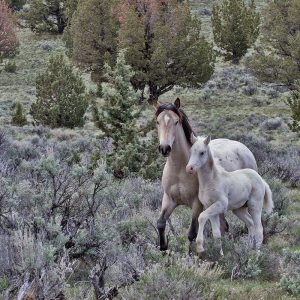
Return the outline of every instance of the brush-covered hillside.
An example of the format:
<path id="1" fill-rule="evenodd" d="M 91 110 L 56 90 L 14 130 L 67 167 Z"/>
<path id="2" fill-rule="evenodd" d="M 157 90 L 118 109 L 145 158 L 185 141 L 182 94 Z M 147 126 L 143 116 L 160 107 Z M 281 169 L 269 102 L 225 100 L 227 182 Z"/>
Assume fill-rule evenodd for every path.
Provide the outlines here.
<path id="1" fill-rule="evenodd" d="M 85 300 L 124 299 L 300 299 L 300 83 L 299 55 L 300 43 L 300 1 L 253 1 L 231 0 L 213 1 L 99 0 L 0 0 L 0 299 L 58 299 Z M 271 187 L 275 207 L 270 215 L 263 214 L 264 242 L 260 252 L 250 248 L 245 225 L 231 212 L 226 213 L 229 229 L 222 238 L 223 256 L 212 236 L 210 224 L 205 227 L 205 255 L 197 255 L 194 241 L 191 246 L 186 235 L 192 218 L 191 208 L 184 206 L 177 207 L 167 222 L 168 251 L 160 251 L 157 225 L 163 193 L 161 178 L 166 159 L 159 152 L 154 107 L 158 103 L 172 102 L 179 97 L 182 108 L 189 118 L 192 127 L 196 135 L 233 139 L 244 143 L 253 153 L 258 165 L 258 171 Z"/>

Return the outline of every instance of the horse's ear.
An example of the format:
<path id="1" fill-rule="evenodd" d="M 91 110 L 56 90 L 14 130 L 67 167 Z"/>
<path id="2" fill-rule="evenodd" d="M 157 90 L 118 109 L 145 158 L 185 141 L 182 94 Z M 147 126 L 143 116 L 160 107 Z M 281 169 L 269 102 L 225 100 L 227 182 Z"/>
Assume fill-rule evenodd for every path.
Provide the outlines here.
<path id="1" fill-rule="evenodd" d="M 211 141 L 211 137 L 209 136 L 207 136 L 204 141 L 204 144 L 208 145 L 210 142 Z"/>
<path id="2" fill-rule="evenodd" d="M 194 134 L 195 133 L 191 133 L 191 140 L 190 138 L 191 142 L 192 146 L 198 139 L 197 138 Z"/>
<path id="3" fill-rule="evenodd" d="M 174 102 L 175 107 L 178 109 L 180 108 L 180 100 L 178 97 Z"/>
<path id="4" fill-rule="evenodd" d="M 153 106 L 156 111 L 161 105 L 161 103 L 157 100 L 153 102 Z"/>

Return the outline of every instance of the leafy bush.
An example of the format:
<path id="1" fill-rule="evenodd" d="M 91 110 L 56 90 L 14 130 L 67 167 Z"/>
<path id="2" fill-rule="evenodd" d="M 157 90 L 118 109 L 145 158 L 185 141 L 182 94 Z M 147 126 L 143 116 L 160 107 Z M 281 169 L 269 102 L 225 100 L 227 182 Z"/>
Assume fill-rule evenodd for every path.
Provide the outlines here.
<path id="1" fill-rule="evenodd" d="M 39 124 L 47 125 L 51 127 L 59 127 L 63 126 L 71 128 L 78 126 L 82 126 L 84 122 L 84 115 L 88 104 L 84 83 L 79 73 L 74 71 L 72 65 L 67 62 L 63 55 L 57 55 L 50 58 L 47 68 L 44 73 L 38 74 L 36 81 L 36 88 L 37 98 L 36 102 L 32 104 L 30 112 L 36 122 Z"/>

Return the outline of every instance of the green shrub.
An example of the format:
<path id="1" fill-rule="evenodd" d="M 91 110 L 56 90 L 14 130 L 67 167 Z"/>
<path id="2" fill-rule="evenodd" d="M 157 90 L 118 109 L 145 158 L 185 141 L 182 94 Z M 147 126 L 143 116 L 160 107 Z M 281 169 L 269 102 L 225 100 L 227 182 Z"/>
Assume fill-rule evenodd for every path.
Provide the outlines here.
<path id="1" fill-rule="evenodd" d="M 241 58 L 245 55 L 247 51 L 255 42 L 258 36 L 259 32 L 260 17 L 256 11 L 255 2 L 251 0 L 249 7 L 244 0 L 223 0 L 220 5 L 214 5 L 212 13 L 212 21 L 214 38 L 216 43 L 225 53 L 224 57 L 228 60 L 232 60 L 234 63 L 238 63 Z"/>
<path id="2" fill-rule="evenodd" d="M 299 296 L 300 294 L 300 250 L 292 251 L 288 249 L 284 249 L 283 254 L 284 259 L 283 262 L 282 269 L 283 267 L 283 275 L 279 283 L 280 288 L 284 289 L 290 293 L 295 296 Z"/>
<path id="3" fill-rule="evenodd" d="M 15 62 L 12 62 L 8 61 L 4 66 L 4 70 L 9 73 L 15 73 L 17 69 L 17 66 Z"/>
<path id="4" fill-rule="evenodd" d="M 26 115 L 24 114 L 22 105 L 19 101 L 16 105 L 16 108 L 14 113 L 12 117 L 12 124 L 18 126 L 23 126 L 27 124 L 27 122 Z"/>
<path id="5" fill-rule="evenodd" d="M 26 0 L 5 0 L 5 1 L 12 10 L 17 11 L 21 9 L 22 9 L 23 6 L 26 2 Z"/>
<path id="6" fill-rule="evenodd" d="M 30 112 L 36 122 L 36 123 L 50 126 L 51 128 L 64 126 L 71 128 L 79 126 L 83 126 L 84 120 L 84 116 L 88 103 L 87 97 L 85 93 L 85 86 L 80 74 L 73 69 L 72 65 L 67 62 L 64 56 L 60 54 L 56 56 L 51 57 L 46 70 L 38 75 L 36 81 L 36 102 L 32 104 Z"/>
<path id="7" fill-rule="evenodd" d="M 297 80 L 295 84 L 295 90 L 293 90 L 291 96 L 286 99 L 286 103 L 289 107 L 291 110 L 291 112 L 292 122 L 288 124 L 290 129 L 295 132 L 300 132 L 300 80 Z"/>

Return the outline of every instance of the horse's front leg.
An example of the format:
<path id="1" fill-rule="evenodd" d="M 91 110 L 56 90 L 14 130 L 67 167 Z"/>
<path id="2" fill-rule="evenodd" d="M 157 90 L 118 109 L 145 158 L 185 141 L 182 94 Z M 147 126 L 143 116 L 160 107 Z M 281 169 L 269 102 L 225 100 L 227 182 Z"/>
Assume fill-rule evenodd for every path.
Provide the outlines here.
<path id="1" fill-rule="evenodd" d="M 192 207 L 192 219 L 191 224 L 188 231 L 188 238 L 191 243 L 195 240 L 197 236 L 198 230 L 199 225 L 198 220 L 200 214 L 203 210 L 203 207 L 197 196 L 197 198 L 194 201 Z"/>
<path id="2" fill-rule="evenodd" d="M 204 240 L 203 234 L 204 230 L 204 227 L 208 219 L 209 219 L 224 212 L 225 210 L 225 206 L 223 201 L 218 201 L 214 203 L 201 213 L 198 219 L 199 225 L 199 229 L 198 234 L 196 240 L 197 248 L 197 252 L 200 253 L 204 252 L 204 246 L 203 248 Z M 226 199 L 224 203 L 227 203 Z"/>
<path id="3" fill-rule="evenodd" d="M 177 206 L 175 202 L 165 193 L 164 193 L 162 201 L 162 206 L 160 215 L 158 220 L 157 221 L 157 227 L 159 235 L 159 238 L 160 250 L 167 250 L 168 246 L 168 244 L 165 235 L 165 231 L 166 223 L 176 206 Z"/>

